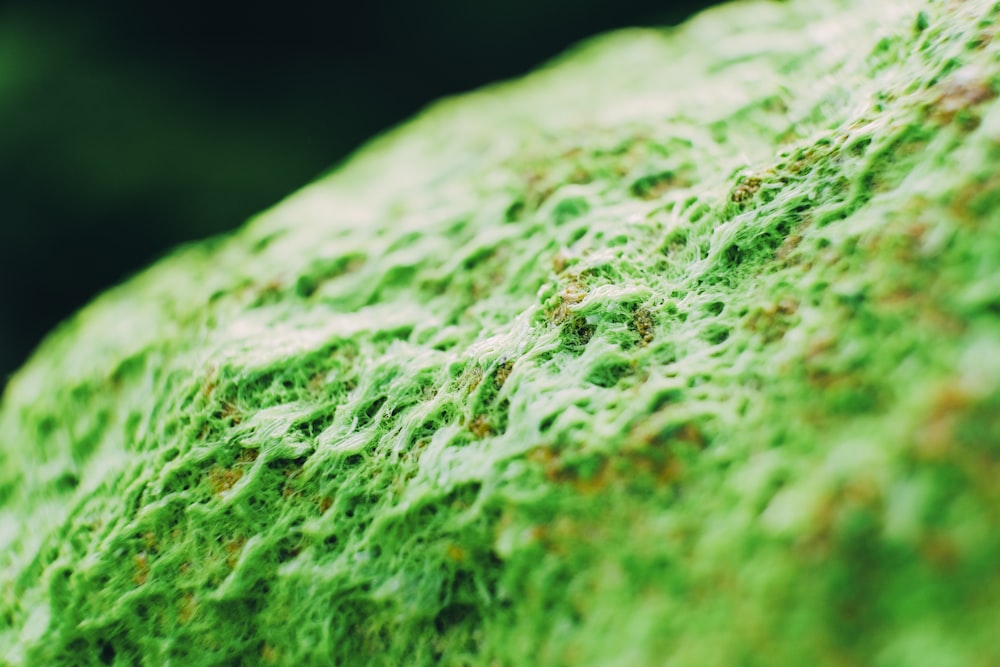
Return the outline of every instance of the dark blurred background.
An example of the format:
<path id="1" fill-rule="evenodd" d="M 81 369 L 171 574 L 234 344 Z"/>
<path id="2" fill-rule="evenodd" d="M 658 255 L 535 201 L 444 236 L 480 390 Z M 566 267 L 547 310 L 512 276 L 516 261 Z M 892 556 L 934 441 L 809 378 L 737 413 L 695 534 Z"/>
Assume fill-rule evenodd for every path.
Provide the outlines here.
<path id="1" fill-rule="evenodd" d="M 231 6 L 185 0 L 149 1 L 0 0 L 0 387 L 50 329 L 105 288 L 125 278 L 177 244 L 228 231 L 316 177 L 375 134 L 403 120 L 434 99 L 523 74 L 582 38 L 625 25 L 675 25 L 714 0 L 379 0 L 366 4 L 288 2 Z"/>

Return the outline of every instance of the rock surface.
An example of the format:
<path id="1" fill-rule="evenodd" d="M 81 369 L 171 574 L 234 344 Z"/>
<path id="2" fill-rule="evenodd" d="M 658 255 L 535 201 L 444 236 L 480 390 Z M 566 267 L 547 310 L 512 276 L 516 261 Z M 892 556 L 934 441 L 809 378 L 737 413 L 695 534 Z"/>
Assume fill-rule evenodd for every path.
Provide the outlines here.
<path id="1" fill-rule="evenodd" d="M 624 31 L 599 38 L 525 79 L 438 104 L 230 237 L 183 249 L 101 298 L 55 332 L 10 384 L 0 412 L 0 663 L 14 665 L 887 665 L 1000 665 L 1000 248 L 1000 3 L 980 0 L 800 0 L 735 4 L 705 13 L 676 31 Z"/>

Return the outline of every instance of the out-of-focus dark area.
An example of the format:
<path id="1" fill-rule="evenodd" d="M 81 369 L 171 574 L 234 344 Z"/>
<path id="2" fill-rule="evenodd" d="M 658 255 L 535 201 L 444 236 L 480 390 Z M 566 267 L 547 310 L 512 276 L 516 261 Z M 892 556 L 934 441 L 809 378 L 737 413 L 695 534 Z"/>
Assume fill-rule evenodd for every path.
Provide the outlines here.
<path id="1" fill-rule="evenodd" d="M 213 5 L 192 0 L 150 1 L 9 0 L 0 3 L 0 387 L 50 329 L 93 297 L 178 244 L 230 230 L 321 174 L 373 135 L 407 118 L 431 100 L 525 73 L 584 37 L 627 25 L 675 25 L 714 0 L 478 0 L 390 0 L 352 4 L 334 2 Z"/>

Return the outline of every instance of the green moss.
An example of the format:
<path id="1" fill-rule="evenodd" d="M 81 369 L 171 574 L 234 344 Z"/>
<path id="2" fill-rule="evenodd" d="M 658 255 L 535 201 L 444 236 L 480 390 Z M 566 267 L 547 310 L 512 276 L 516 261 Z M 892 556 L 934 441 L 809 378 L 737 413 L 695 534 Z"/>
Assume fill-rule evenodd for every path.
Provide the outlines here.
<path id="1" fill-rule="evenodd" d="M 430 665 L 971 665 L 1000 663 L 994 620 L 1000 611 L 1000 499 L 995 481 L 1000 462 L 1000 48 L 993 38 L 1000 6 L 988 1 L 799 2 L 738 4 L 709 12 L 676 31 L 625 31 L 600 38 L 527 78 L 439 104 L 227 239 L 185 248 L 90 305 L 52 335 L 9 385 L 0 415 L 0 659 L 11 665 L 251 664 Z"/>

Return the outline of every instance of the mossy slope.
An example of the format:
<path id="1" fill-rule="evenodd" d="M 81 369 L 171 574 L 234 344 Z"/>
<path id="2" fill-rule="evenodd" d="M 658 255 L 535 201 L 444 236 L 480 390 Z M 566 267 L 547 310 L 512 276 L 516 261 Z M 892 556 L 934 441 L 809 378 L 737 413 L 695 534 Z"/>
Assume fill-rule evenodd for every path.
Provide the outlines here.
<path id="1" fill-rule="evenodd" d="M 371 145 L 330 175 L 225 239 L 181 250 L 88 307 L 54 334 L 10 384 L 0 416 L 0 661 L 16 665 L 246 664 L 329 665 L 988 665 L 1000 663 L 1000 263 L 1000 4 L 979 0 L 805 1 L 742 3 L 706 13 L 676 31 L 625 31 L 596 40 L 529 78 L 442 103 Z"/>

